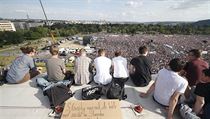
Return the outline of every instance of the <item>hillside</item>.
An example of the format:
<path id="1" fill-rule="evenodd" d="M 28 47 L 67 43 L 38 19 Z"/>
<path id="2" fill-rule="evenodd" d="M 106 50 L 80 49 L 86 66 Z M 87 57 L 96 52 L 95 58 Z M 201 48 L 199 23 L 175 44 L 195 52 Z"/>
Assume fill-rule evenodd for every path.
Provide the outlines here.
<path id="1" fill-rule="evenodd" d="M 198 26 L 210 26 L 210 19 L 206 20 L 204 20 L 198 21 L 194 23 L 193 24 L 193 25 Z"/>

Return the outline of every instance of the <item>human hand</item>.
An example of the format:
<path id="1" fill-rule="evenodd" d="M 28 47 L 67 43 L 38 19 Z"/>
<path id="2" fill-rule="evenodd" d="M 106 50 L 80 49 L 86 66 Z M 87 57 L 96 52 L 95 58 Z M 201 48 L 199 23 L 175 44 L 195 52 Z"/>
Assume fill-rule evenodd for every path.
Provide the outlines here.
<path id="1" fill-rule="evenodd" d="M 145 98 L 149 95 L 148 94 L 143 92 L 142 91 L 139 95 L 140 97 Z"/>
<path id="2" fill-rule="evenodd" d="M 42 73 L 42 67 L 37 67 L 37 71 L 40 73 Z"/>

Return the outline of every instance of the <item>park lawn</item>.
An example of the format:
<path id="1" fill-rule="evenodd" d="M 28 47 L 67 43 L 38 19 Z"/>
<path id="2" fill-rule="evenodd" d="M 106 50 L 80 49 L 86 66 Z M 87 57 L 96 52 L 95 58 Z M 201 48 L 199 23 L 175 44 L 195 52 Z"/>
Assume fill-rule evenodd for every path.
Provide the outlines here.
<path id="1" fill-rule="evenodd" d="M 12 63 L 12 61 L 17 57 L 15 56 L 0 56 L 0 66 L 3 67 L 7 66 Z"/>

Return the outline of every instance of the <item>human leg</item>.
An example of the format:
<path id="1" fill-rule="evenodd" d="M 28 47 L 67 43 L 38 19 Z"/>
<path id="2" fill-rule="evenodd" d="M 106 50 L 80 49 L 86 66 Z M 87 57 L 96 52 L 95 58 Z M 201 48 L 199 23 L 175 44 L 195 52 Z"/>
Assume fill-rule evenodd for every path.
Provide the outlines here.
<path id="1" fill-rule="evenodd" d="M 40 72 L 36 70 L 31 70 L 29 71 L 30 77 L 31 78 L 32 78 L 40 74 Z"/>
<path id="2" fill-rule="evenodd" d="M 204 108 L 204 119 L 210 119 L 210 103 L 208 104 L 206 104 Z"/>

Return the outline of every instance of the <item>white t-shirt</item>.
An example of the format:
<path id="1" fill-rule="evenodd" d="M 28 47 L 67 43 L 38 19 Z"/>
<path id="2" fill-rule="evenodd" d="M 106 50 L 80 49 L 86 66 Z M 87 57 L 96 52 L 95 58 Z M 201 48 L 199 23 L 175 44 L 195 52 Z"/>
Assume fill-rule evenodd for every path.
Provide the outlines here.
<path id="1" fill-rule="evenodd" d="M 155 100 L 161 104 L 166 105 L 164 106 L 169 106 L 170 97 L 174 94 L 175 90 L 177 92 L 184 93 L 186 89 L 188 84 L 187 80 L 182 77 L 178 75 L 178 73 L 168 70 L 164 68 L 158 72 L 158 76 L 157 77 L 155 86 L 154 95 Z"/>
<path id="2" fill-rule="evenodd" d="M 123 56 L 117 56 L 119 57 L 114 57 L 112 60 L 112 61 L 114 68 L 114 75 L 112 75 L 116 78 L 127 78 L 128 76 L 127 62 L 126 58 L 121 57 Z"/>
<path id="3" fill-rule="evenodd" d="M 94 77 L 94 81 L 97 83 L 105 85 L 111 82 L 112 78 L 111 74 L 110 76 L 111 61 L 109 58 L 102 56 L 98 57 L 94 60 L 94 65 L 96 69 L 96 75 Z"/>

